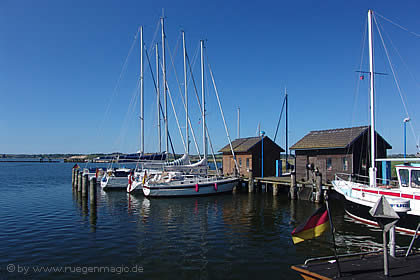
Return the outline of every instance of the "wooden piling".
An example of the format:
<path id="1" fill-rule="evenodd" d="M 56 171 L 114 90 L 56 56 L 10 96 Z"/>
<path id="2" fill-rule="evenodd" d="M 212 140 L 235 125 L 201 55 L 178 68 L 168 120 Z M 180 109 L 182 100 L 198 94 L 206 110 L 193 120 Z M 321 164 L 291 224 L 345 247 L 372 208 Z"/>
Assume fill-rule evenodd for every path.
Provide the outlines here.
<path id="1" fill-rule="evenodd" d="M 248 192 L 250 193 L 254 192 L 254 179 L 252 176 L 249 180 L 248 188 Z"/>
<path id="2" fill-rule="evenodd" d="M 80 170 L 78 173 L 77 187 L 77 191 L 80 192 L 82 191 L 82 173 Z"/>
<path id="3" fill-rule="evenodd" d="M 317 172 L 316 175 L 316 187 L 315 202 L 318 203 L 322 201 L 322 174 L 319 172 Z"/>
<path id="4" fill-rule="evenodd" d="M 88 176 L 88 174 L 84 174 L 86 175 L 83 175 L 82 180 L 82 196 L 87 196 L 88 188 L 89 181 Z"/>
<path id="5" fill-rule="evenodd" d="M 72 188 L 74 188 L 75 184 L 75 179 L 74 178 L 76 170 L 75 168 L 72 168 Z"/>
<path id="6" fill-rule="evenodd" d="M 290 199 L 292 200 L 296 200 L 296 193 L 297 195 L 296 186 L 296 175 L 293 171 L 291 174 L 290 181 Z"/>
<path id="7" fill-rule="evenodd" d="M 97 179 L 94 177 L 92 177 L 90 181 L 89 193 L 90 197 L 90 204 L 96 204 L 96 193 L 97 187 L 96 189 Z"/>
<path id="8" fill-rule="evenodd" d="M 278 194 L 278 188 L 279 188 L 278 184 L 273 184 L 273 196 L 277 196 Z"/>

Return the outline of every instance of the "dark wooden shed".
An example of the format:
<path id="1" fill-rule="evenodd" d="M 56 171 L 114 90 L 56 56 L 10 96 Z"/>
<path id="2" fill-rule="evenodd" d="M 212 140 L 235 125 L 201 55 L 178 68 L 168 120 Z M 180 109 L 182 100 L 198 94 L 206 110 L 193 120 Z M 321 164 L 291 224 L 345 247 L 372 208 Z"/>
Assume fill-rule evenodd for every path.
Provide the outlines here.
<path id="1" fill-rule="evenodd" d="M 261 137 L 250 137 L 248 138 L 240 138 L 233 141 L 232 144 L 240 171 L 240 175 L 247 177 L 261 177 L 261 162 L 262 156 Z M 268 136 L 264 136 L 263 140 L 264 152 L 264 177 L 271 176 L 275 176 L 276 172 L 276 160 L 280 160 L 280 153 L 285 151 L 283 149 L 271 140 Z M 218 152 L 223 153 L 223 175 L 233 174 L 235 170 L 235 165 L 231 151 L 229 143 Z"/>
<path id="2" fill-rule="evenodd" d="M 290 149 L 295 151 L 296 161 L 296 176 L 297 180 L 310 180 L 311 172 L 307 165 L 311 165 L 321 173 L 323 178 L 324 183 L 333 180 L 336 173 L 360 174 L 358 175 L 368 176 L 370 163 L 370 126 L 357 127 L 316 131 L 312 131 L 305 136 L 291 147 Z M 377 141 L 376 152 L 377 158 L 386 158 L 387 154 L 387 149 L 393 148 L 376 132 Z M 382 167 L 381 164 L 375 163 L 378 170 L 377 176 L 381 174 Z"/>

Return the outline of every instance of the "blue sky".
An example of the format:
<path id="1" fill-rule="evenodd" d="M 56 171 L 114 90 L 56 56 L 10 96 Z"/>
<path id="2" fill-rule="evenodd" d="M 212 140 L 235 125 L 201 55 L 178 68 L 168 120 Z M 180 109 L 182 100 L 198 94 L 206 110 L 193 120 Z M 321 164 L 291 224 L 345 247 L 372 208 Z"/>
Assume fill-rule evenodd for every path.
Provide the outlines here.
<path id="1" fill-rule="evenodd" d="M 364 125 L 368 124 L 368 79 L 360 81 L 356 71 L 360 66 L 367 11 L 371 9 L 414 32 L 420 33 L 419 4 L 414 1 L 272 1 L 5 1 L 0 2 L 0 132 L 0 153 L 57 153 L 134 152 L 139 149 L 139 104 L 134 95 L 139 71 L 139 40 L 135 44 L 124 71 L 123 66 L 140 24 L 144 26 L 145 45 L 150 53 L 154 72 L 154 51 L 151 47 L 158 22 L 164 8 L 166 17 L 167 53 L 173 54 L 176 73 L 182 82 L 183 78 L 180 30 L 185 30 L 189 55 L 193 61 L 200 39 L 205 39 L 208 62 L 212 67 L 232 139 L 237 137 L 237 106 L 241 109 L 241 137 L 254 136 L 259 122 L 268 136 L 273 138 L 286 87 L 289 94 L 289 145 L 293 144 L 310 131 Z M 377 17 L 386 32 L 385 38 L 391 38 L 387 45 L 399 79 L 413 127 L 407 129 L 407 151 L 415 154 L 420 129 L 419 91 L 420 64 L 418 60 L 419 38 Z M 393 147 L 392 153 L 403 153 L 403 120 L 406 115 L 383 50 L 376 50 L 376 71 L 391 74 L 377 78 L 377 130 Z M 145 92 L 146 152 L 157 151 L 156 113 L 155 96 L 149 69 L 145 65 Z M 214 148 L 218 150 L 228 142 L 208 74 L 206 75 L 208 125 Z M 179 88 L 171 61 L 167 55 L 168 82 L 182 127 L 185 119 L 179 95 Z M 189 84 L 191 119 L 200 145 L 201 139 L 200 118 L 193 93 L 192 83 Z M 172 112 L 169 116 L 170 131 L 177 152 L 184 152 Z M 277 143 L 284 148 L 284 121 L 280 127 Z M 199 86 L 200 80 L 198 60 L 194 65 L 194 77 Z M 366 44 L 365 44 L 362 70 L 368 70 Z M 160 42 L 160 29 L 156 38 Z M 374 44 L 379 45 L 379 37 Z"/>

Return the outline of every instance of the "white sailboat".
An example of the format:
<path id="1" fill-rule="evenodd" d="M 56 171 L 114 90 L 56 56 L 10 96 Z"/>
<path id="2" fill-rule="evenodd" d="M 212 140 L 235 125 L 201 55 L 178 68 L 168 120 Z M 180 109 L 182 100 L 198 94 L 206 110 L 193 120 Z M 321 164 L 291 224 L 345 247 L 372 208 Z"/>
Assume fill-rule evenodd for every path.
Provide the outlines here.
<path id="1" fill-rule="evenodd" d="M 373 16 L 373 11 L 368 10 L 369 46 L 370 82 L 371 125 L 370 130 L 371 143 L 370 147 L 371 159 L 369 173 L 369 184 L 352 180 L 352 176 L 337 175 L 333 182 L 334 190 L 343 196 L 345 211 L 353 218 L 357 220 L 371 225 L 378 226 L 369 212 L 369 211 L 382 195 L 386 198 L 397 212 L 405 212 L 408 210 L 407 214 L 401 215 L 400 219 L 396 227 L 396 231 L 411 234 L 420 233 L 416 231 L 417 226 L 420 222 L 420 164 L 408 163 L 411 161 L 419 161 L 420 159 L 398 159 L 398 161 L 405 161 L 405 163 L 396 166 L 398 180 L 398 184 L 391 184 L 391 181 L 382 180 L 378 184 L 376 163 L 382 161 L 391 161 L 391 159 L 377 159 L 375 154 L 376 150 L 375 123 L 375 100 L 373 56 L 373 36 L 372 32 Z"/>
<path id="2" fill-rule="evenodd" d="M 204 41 L 201 41 L 201 74 L 202 96 L 202 111 L 203 146 L 204 154 L 203 159 L 194 165 L 186 166 L 186 168 L 194 169 L 196 167 L 204 166 L 205 174 L 201 175 L 181 174 L 168 174 L 162 178 L 154 180 L 155 178 L 147 180 L 143 186 L 143 192 L 145 196 L 152 197 L 189 196 L 206 195 L 227 192 L 231 192 L 238 182 L 238 178 L 235 177 L 207 176 L 207 141 L 206 126 L 205 105 L 204 82 L 204 56 L 203 52 L 204 46 Z"/>

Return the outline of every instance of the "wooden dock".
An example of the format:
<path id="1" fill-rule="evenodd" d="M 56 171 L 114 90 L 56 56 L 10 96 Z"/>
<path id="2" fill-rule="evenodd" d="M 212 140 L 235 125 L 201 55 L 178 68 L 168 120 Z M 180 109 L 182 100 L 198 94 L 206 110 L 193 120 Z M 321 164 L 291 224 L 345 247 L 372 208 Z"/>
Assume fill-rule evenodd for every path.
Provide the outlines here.
<path id="1" fill-rule="evenodd" d="M 340 278 L 338 276 L 337 263 L 325 260 L 317 263 L 304 265 L 295 265 L 290 268 L 296 271 L 305 279 L 321 279 L 325 280 L 340 279 L 361 279 L 365 280 L 388 279 L 400 279 L 409 280 L 420 279 L 420 254 L 409 255 L 406 259 L 402 254 L 396 258 L 390 257 L 389 260 L 389 277 L 384 276 L 383 253 L 377 253 L 372 255 L 360 256 L 355 256 L 348 258 L 339 259 L 341 274 Z"/>
<path id="2" fill-rule="evenodd" d="M 310 200 L 314 200 L 318 202 L 322 200 L 322 192 L 332 189 L 332 184 L 321 183 L 321 180 L 314 181 L 297 181 L 293 175 L 283 175 L 285 176 L 277 177 L 273 176 L 269 177 L 241 178 L 241 186 L 245 184 L 248 188 L 249 192 L 259 191 L 272 191 L 273 195 L 276 195 L 280 192 L 288 192 L 291 199 Z"/>

